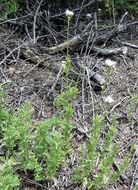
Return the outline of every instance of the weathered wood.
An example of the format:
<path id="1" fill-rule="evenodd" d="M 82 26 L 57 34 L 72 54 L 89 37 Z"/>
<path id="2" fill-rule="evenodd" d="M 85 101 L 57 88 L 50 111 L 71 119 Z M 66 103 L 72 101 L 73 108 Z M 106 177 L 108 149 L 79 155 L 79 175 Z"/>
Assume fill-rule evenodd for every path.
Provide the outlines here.
<path id="1" fill-rule="evenodd" d="M 61 66 L 62 68 L 62 62 L 55 62 L 53 61 L 52 63 L 48 61 L 45 61 L 51 58 L 50 57 L 46 57 L 46 55 L 41 57 L 37 55 L 36 55 L 29 49 L 21 48 L 20 55 L 22 58 L 26 59 L 31 62 L 37 65 L 39 64 L 40 65 L 45 66 L 50 70 L 56 73 L 59 73 L 60 69 L 61 71 Z M 93 71 L 92 72 L 91 70 L 90 75 L 91 80 L 99 85 L 103 86 L 105 82 L 105 78 L 99 74 Z M 73 75 L 72 75 L 74 80 L 78 79 L 77 73 L 73 73 Z M 78 65 L 77 66 L 80 71 L 81 72 L 83 68 L 83 67 L 84 66 L 76 64 Z M 59 63 L 60 63 L 61 63 L 60 65 Z"/>
<path id="2" fill-rule="evenodd" d="M 53 54 L 57 52 L 65 50 L 67 47 L 71 47 L 78 44 L 83 42 L 84 38 L 87 36 L 88 32 L 88 31 L 92 26 L 94 22 L 93 21 L 89 23 L 83 31 L 82 31 L 80 35 L 77 35 L 70 39 L 58 45 L 48 48 L 40 46 L 40 50 L 41 49 L 47 53 L 52 54 Z"/>
<path id="3" fill-rule="evenodd" d="M 92 49 L 92 51 L 96 52 L 96 53 L 104 56 L 108 56 L 112 55 L 119 54 L 123 53 L 124 49 L 123 47 L 121 48 L 107 49 L 108 48 L 104 49 L 93 46 Z"/>
<path id="4" fill-rule="evenodd" d="M 49 48 L 41 47 L 39 48 L 42 49 L 47 53 L 52 54 L 59 52 L 65 50 L 67 47 L 70 48 L 74 46 L 74 47 L 79 44 L 84 43 L 87 39 L 89 35 L 88 29 L 89 31 L 90 27 L 92 27 L 93 22 L 92 22 L 87 25 L 87 26 L 82 32 L 80 35 L 75 36 L 72 38 L 60 44 Z M 89 39 L 89 43 L 90 45 L 92 41 L 93 44 L 102 44 L 106 41 L 112 38 L 120 33 L 124 31 L 129 27 L 132 25 L 134 25 L 138 24 L 138 22 L 131 22 L 133 23 L 123 24 L 119 24 L 118 27 L 114 27 L 112 31 L 107 31 L 105 34 L 101 35 L 101 31 L 98 36 L 97 36 L 93 39 L 94 38 Z M 97 53 L 97 52 L 102 55 L 107 55 L 119 54 L 123 52 L 123 50 L 122 48 L 108 49 L 101 49 L 99 48 L 94 45 L 94 46 L 91 47 L 92 50 Z M 95 30 L 91 31 L 94 32 L 94 31 Z"/>
<path id="5" fill-rule="evenodd" d="M 61 65 L 60 65 L 56 62 L 52 61 L 52 62 L 46 60 L 50 60 L 51 59 L 51 55 L 46 54 L 48 55 L 39 56 L 33 53 L 33 51 L 32 51 L 28 48 L 21 48 L 20 53 L 20 57 L 27 60 L 36 65 L 42 66 L 46 66 L 49 70 L 53 70 L 56 73 L 58 73 L 61 67 Z"/>

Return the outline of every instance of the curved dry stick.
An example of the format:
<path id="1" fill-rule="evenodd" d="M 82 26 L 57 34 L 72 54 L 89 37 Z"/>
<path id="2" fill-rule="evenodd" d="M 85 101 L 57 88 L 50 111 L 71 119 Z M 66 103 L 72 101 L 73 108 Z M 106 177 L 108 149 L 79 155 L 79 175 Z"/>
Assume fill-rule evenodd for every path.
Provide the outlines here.
<path id="1" fill-rule="evenodd" d="M 86 37 L 87 33 L 87 32 L 92 25 L 93 24 L 93 20 L 92 22 L 90 22 L 82 32 L 80 35 L 75 36 L 71 39 L 64 42 L 58 45 L 48 48 L 42 47 L 42 46 L 39 48 L 43 50 L 47 52 L 45 53 L 53 54 L 57 52 L 62 51 L 68 47 L 71 47 L 78 44 L 83 41 L 84 37 Z"/>
<path id="2" fill-rule="evenodd" d="M 45 51 L 46 53 L 53 54 L 57 52 L 65 50 L 67 47 L 71 47 L 81 43 L 84 42 L 85 38 L 87 37 L 89 33 L 88 31 L 91 26 L 92 26 L 93 22 L 92 20 L 92 22 L 88 24 L 86 28 L 84 29 L 80 35 L 75 36 L 71 39 L 64 42 L 60 44 L 49 48 L 41 47 L 39 48 Z M 90 40 L 91 41 L 95 44 L 103 43 L 106 41 L 104 40 L 110 39 L 119 33 L 125 30 L 132 25 L 134 25 L 138 24 L 138 22 L 131 22 L 133 23 L 123 24 L 119 24 L 117 28 L 115 28 L 111 31 L 106 32 L 106 34 L 104 34 L 95 38 Z M 104 55 L 108 55 L 119 54 L 123 52 L 123 48 L 109 49 L 101 49 L 94 46 L 93 45 L 92 50 L 95 52 Z"/>

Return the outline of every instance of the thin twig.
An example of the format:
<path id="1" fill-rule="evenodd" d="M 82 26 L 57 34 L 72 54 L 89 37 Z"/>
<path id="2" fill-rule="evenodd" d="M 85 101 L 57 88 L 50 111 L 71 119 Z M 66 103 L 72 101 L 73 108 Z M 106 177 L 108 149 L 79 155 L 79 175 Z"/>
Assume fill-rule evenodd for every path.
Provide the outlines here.
<path id="1" fill-rule="evenodd" d="M 52 93 L 57 83 L 58 82 L 62 72 L 63 68 L 61 67 L 57 75 L 56 79 L 51 88 L 47 95 L 48 96 Z"/>
<path id="2" fill-rule="evenodd" d="M 22 45 L 19 45 L 19 46 L 13 49 L 4 59 L 0 62 L 0 67 L 8 57 L 13 54 L 13 52 L 19 49 L 19 47 L 20 49 Z"/>
<path id="3" fill-rule="evenodd" d="M 87 76 L 88 78 L 88 82 L 90 89 L 91 99 L 92 105 L 93 115 L 93 119 L 95 116 L 95 111 L 94 102 L 92 90 L 90 78 L 90 75 L 88 67 L 86 67 Z"/>
<path id="4" fill-rule="evenodd" d="M 38 7 L 37 7 L 34 18 L 33 27 L 33 42 L 35 45 L 36 41 L 36 21 L 38 14 L 40 8 L 43 1 L 44 0 L 41 0 Z"/>
<path id="5" fill-rule="evenodd" d="M 130 189 L 131 190 L 135 189 L 134 188 L 134 183 L 137 172 L 138 168 L 138 157 L 136 160 L 136 164 L 135 169 L 133 175 L 133 177 Z"/>

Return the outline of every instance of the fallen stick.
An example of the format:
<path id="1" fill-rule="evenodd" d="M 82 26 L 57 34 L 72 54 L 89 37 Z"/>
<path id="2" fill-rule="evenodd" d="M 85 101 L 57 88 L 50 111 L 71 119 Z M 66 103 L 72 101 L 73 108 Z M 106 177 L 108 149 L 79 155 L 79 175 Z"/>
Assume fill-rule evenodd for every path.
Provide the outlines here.
<path id="1" fill-rule="evenodd" d="M 133 44 L 125 42 L 123 42 L 119 40 L 120 41 L 117 41 L 125 46 L 135 49 L 138 49 L 138 45 Z"/>
<path id="2" fill-rule="evenodd" d="M 86 27 L 81 33 L 80 35 L 77 35 L 70 39 L 58 45 L 48 48 L 40 46 L 40 50 L 41 49 L 47 53 L 52 54 L 56 53 L 57 52 L 65 50 L 67 47 L 71 47 L 78 44 L 82 42 L 87 35 L 88 33 L 88 31 L 94 22 L 93 21 L 89 23 Z"/>
<path id="3" fill-rule="evenodd" d="M 105 49 L 99 48 L 95 46 L 93 46 L 92 49 L 92 51 L 96 52 L 96 53 L 104 56 L 108 56 L 118 54 L 120 54 L 124 52 L 124 47 L 112 49 L 106 49 L 108 48 Z"/>
<path id="4" fill-rule="evenodd" d="M 92 22 L 87 25 L 87 26 L 82 32 L 80 35 L 77 35 L 70 39 L 60 44 L 49 48 L 41 47 L 39 48 L 45 51 L 46 53 L 53 54 L 64 50 L 68 47 L 69 48 L 75 46 L 79 44 L 84 43 L 84 42 L 87 38 L 89 33 L 88 31 L 91 26 L 92 26 L 93 22 Z M 134 25 L 138 24 L 138 22 L 132 22 L 134 23 L 123 24 L 119 24 L 117 28 L 115 28 L 111 31 L 105 32 L 107 33 L 100 36 L 98 36 L 94 39 L 90 39 L 89 43 L 93 42 L 93 44 L 101 44 L 117 35 L 118 34 L 124 31 L 129 27 L 132 25 Z M 109 49 L 104 49 L 98 48 L 94 46 L 93 45 L 92 50 L 95 52 L 103 55 L 107 55 L 119 54 L 123 52 L 123 48 Z M 94 33 L 94 30 L 93 31 Z"/>
<path id="5" fill-rule="evenodd" d="M 21 48 L 20 55 L 21 58 L 26 59 L 31 62 L 35 64 L 45 66 L 50 70 L 52 71 L 52 69 L 55 73 L 59 73 L 59 70 L 60 72 L 62 65 L 62 61 L 60 65 L 59 62 L 55 62 L 53 61 L 52 63 L 48 61 L 46 63 L 46 60 L 50 59 L 50 56 L 46 57 L 46 55 L 45 55 L 41 57 L 37 55 L 36 55 L 29 49 Z M 93 71 L 92 72 L 91 70 L 90 75 L 91 80 L 100 86 L 103 86 L 105 83 L 105 78 L 99 74 Z M 72 75 L 74 80 L 76 80 L 78 77 L 77 73 L 73 73 L 73 75 Z M 82 69 L 82 64 L 81 66 L 77 64 L 77 66 L 80 71 L 81 72 L 83 68 Z"/>

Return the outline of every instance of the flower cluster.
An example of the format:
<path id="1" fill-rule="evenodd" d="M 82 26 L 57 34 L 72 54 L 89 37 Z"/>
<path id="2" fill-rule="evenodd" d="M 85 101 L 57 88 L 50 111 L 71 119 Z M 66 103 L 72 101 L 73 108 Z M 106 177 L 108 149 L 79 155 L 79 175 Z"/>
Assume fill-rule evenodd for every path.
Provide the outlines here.
<path id="1" fill-rule="evenodd" d="M 65 13 L 67 17 L 71 17 L 70 18 L 74 15 L 74 12 L 67 9 Z"/>
<path id="2" fill-rule="evenodd" d="M 115 68 L 117 63 L 116 62 L 109 59 L 106 59 L 105 61 L 105 65 L 109 67 Z"/>
<path id="3" fill-rule="evenodd" d="M 103 97 L 103 100 L 105 103 L 109 103 L 110 104 L 114 102 L 114 98 L 113 100 L 112 96 L 108 95 L 109 96 Z"/>

